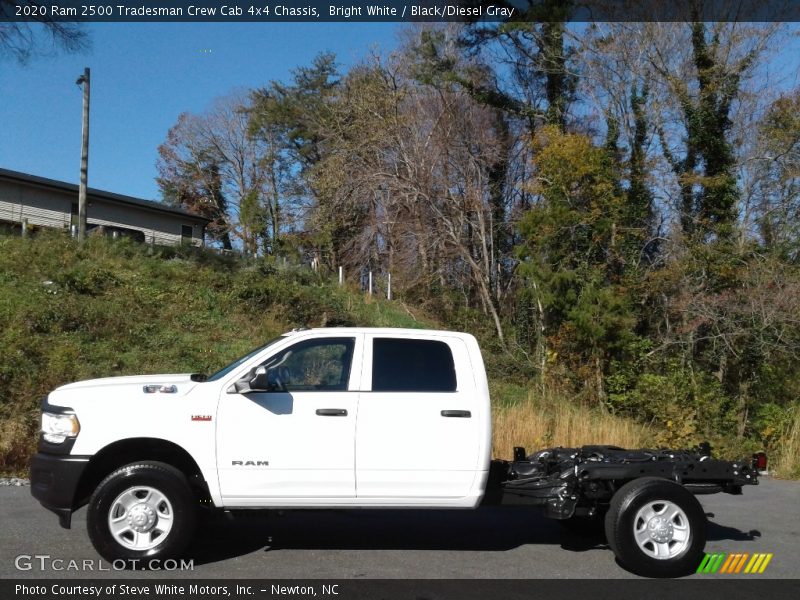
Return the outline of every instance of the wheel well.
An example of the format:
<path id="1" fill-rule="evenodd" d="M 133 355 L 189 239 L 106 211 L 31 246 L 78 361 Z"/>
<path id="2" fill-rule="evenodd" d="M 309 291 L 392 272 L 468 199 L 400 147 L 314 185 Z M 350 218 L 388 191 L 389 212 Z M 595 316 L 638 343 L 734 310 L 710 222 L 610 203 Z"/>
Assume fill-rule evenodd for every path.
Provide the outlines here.
<path id="1" fill-rule="evenodd" d="M 133 462 L 147 460 L 163 462 L 173 466 L 185 474 L 198 501 L 205 504 L 211 502 L 208 487 L 196 462 L 186 450 L 171 441 L 155 438 L 131 438 L 117 441 L 105 447 L 92 457 L 79 482 L 73 508 L 76 509 L 86 504 L 94 491 L 104 478 L 119 467 Z"/>

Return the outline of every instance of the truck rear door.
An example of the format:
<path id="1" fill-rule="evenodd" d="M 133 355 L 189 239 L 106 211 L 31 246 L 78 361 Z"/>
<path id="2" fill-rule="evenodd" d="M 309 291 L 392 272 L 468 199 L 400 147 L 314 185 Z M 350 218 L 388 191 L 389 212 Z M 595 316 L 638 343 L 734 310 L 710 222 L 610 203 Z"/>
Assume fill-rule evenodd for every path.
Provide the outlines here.
<path id="1" fill-rule="evenodd" d="M 365 336 L 365 352 L 357 421 L 356 448 L 356 494 L 359 499 L 431 499 L 432 503 L 449 498 L 462 498 L 469 494 L 479 466 L 480 428 L 481 413 L 465 342 L 461 338 L 421 334 L 410 337 L 393 337 L 376 333 Z"/>

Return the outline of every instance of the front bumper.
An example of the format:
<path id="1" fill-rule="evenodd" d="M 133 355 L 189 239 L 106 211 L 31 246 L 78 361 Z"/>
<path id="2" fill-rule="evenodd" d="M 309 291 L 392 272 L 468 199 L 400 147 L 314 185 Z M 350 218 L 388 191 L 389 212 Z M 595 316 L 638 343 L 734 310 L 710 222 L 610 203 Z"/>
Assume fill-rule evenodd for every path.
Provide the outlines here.
<path id="1" fill-rule="evenodd" d="M 70 528 L 72 512 L 78 507 L 77 491 L 81 477 L 89 463 L 90 456 L 58 455 L 40 452 L 33 456 L 31 463 L 30 481 L 31 485 L 31 494 L 47 509 L 58 515 L 60 525 L 65 528 Z"/>

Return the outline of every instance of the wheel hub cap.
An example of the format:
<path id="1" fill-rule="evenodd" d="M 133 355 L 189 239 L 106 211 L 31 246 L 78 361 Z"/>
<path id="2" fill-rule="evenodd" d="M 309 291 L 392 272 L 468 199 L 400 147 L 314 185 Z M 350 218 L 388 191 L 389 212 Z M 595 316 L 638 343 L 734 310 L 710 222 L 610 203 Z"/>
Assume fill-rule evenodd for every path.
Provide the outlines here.
<path id="1" fill-rule="evenodd" d="M 155 524 L 157 519 L 155 511 L 149 506 L 143 502 L 132 507 L 129 512 L 128 518 L 128 522 L 130 526 L 134 531 L 142 533 L 150 531 Z"/>
<path id="2" fill-rule="evenodd" d="M 651 539 L 658 543 L 665 543 L 670 541 L 673 539 L 674 527 L 669 521 L 661 517 L 652 517 L 648 523 L 648 530 Z"/>

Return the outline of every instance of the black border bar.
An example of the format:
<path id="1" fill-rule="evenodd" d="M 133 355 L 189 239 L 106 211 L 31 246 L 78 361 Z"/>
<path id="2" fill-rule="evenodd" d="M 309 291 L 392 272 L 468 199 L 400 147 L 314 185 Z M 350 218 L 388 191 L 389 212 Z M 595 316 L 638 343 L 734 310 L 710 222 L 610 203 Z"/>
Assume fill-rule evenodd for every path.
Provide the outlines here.
<path id="1" fill-rule="evenodd" d="M 64 0 L 0 0 L 0 22 L 259 22 L 436 22 L 663 22 L 711 21 L 724 22 L 800 22 L 800 0 L 373 0 Z"/>
<path id="2" fill-rule="evenodd" d="M 622 600 L 675 600 L 714 600 L 719 598 L 787 600 L 796 598 L 798 580 L 774 580 L 745 575 L 734 579 L 720 579 L 713 576 L 688 580 L 609 580 L 563 579 L 503 580 L 483 579 L 463 580 L 397 579 L 323 580 L 318 579 L 296 580 L 153 579 L 142 573 L 135 579 L 108 579 L 102 580 L 62 579 L 0 580 L 0 596 L 5 600 L 36 598 L 40 600 L 68 600 L 134 598 L 138 600 L 273 600 L 278 598 L 339 600 L 372 599 L 484 600 L 488 598 L 501 598 L 505 600 L 544 598 L 568 598 Z M 156 586 L 172 586 L 173 592 L 156 593 Z M 141 593 L 144 586 L 149 593 Z M 265 558 L 265 569 L 270 568 Z"/>

